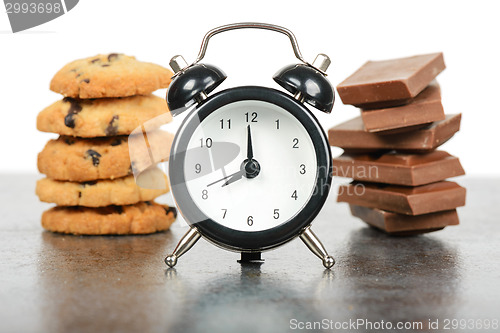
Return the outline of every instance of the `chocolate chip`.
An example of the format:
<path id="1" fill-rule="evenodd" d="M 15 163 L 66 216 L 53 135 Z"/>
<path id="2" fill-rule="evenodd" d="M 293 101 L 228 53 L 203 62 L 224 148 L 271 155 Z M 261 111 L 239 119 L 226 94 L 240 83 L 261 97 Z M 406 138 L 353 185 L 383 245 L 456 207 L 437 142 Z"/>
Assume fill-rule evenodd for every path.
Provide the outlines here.
<path id="1" fill-rule="evenodd" d="M 122 214 L 123 212 L 123 207 L 119 206 L 114 206 L 115 211 L 119 214 Z"/>
<path id="2" fill-rule="evenodd" d="M 81 198 L 82 196 L 82 194 L 79 190 L 78 195 L 78 197 Z"/>
<path id="3" fill-rule="evenodd" d="M 74 115 L 78 114 L 82 110 L 82 106 L 78 103 L 78 101 L 72 98 L 66 97 L 62 101 L 65 102 L 70 103 L 70 107 L 68 111 L 68 113 L 65 117 L 64 122 L 66 126 L 70 128 L 74 128 L 75 124 Z"/>
<path id="4" fill-rule="evenodd" d="M 111 142 L 111 146 L 116 146 L 121 145 L 122 141 L 121 139 L 116 139 Z"/>
<path id="5" fill-rule="evenodd" d="M 152 203 L 149 201 L 144 201 L 145 204 L 149 206 L 152 206 Z"/>
<path id="6" fill-rule="evenodd" d="M 118 58 L 119 54 L 115 53 L 112 53 L 108 55 L 108 61 L 110 62 L 114 60 L 116 58 Z"/>
<path id="7" fill-rule="evenodd" d="M 168 215 L 171 213 L 173 213 L 175 219 L 177 216 L 177 209 L 173 207 L 171 207 L 165 208 L 164 206 L 164 208 L 166 212 L 167 216 Z"/>
<path id="8" fill-rule="evenodd" d="M 73 145 L 75 142 L 75 140 L 71 138 L 66 137 L 64 140 L 64 142 L 68 145 Z"/>
<path id="9" fill-rule="evenodd" d="M 89 83 L 90 81 L 90 79 L 85 79 L 80 82 Z"/>
<path id="10" fill-rule="evenodd" d="M 86 154 L 85 158 L 92 158 L 92 162 L 95 167 L 99 166 L 101 154 L 91 149 L 90 149 L 86 151 L 85 156 Z"/>
<path id="11" fill-rule="evenodd" d="M 101 67 L 108 67 L 111 65 L 109 64 L 102 64 Z"/>
<path id="12" fill-rule="evenodd" d="M 83 73 L 78 73 L 76 76 L 76 78 L 80 77 L 82 74 Z"/>
<path id="13" fill-rule="evenodd" d="M 106 136 L 113 136 L 117 134 L 118 130 L 118 121 L 119 117 L 118 115 L 114 115 L 108 124 L 107 129 L 106 127 L 105 132 Z"/>
<path id="14" fill-rule="evenodd" d="M 91 63 L 95 63 L 101 60 L 99 59 L 101 58 L 96 58 L 92 60 L 91 59 Z"/>
<path id="15" fill-rule="evenodd" d="M 81 185 L 84 186 L 92 186 L 97 184 L 97 181 L 88 181 L 86 182 L 82 182 Z"/>

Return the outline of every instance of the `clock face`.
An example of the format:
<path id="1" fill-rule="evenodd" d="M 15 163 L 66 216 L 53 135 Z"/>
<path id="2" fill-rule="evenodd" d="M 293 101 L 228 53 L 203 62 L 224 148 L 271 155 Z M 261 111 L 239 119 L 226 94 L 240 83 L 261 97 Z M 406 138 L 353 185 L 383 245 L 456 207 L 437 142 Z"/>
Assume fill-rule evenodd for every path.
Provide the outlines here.
<path id="1" fill-rule="evenodd" d="M 207 239 L 227 249 L 237 251 L 263 251 L 280 245 L 292 239 L 308 226 L 319 212 L 327 197 L 331 182 L 331 159 L 330 148 L 325 133 L 315 118 L 302 104 L 283 92 L 265 87 L 245 86 L 225 90 L 209 97 L 186 117 L 174 140 L 169 161 L 169 177 L 171 190 L 180 212 L 189 224 L 195 227 Z"/>
<path id="2" fill-rule="evenodd" d="M 228 104 L 216 110 L 202 120 L 189 139 L 183 167 L 186 178 L 186 186 L 193 203 L 210 219 L 228 228 L 248 232 L 260 231 L 273 228 L 295 217 L 310 199 L 316 185 L 317 161 L 313 141 L 305 128 L 294 115 L 281 107 L 264 101 L 246 100 Z M 253 155 L 249 160 L 249 149 Z M 245 165 L 251 171 L 245 170 Z"/>

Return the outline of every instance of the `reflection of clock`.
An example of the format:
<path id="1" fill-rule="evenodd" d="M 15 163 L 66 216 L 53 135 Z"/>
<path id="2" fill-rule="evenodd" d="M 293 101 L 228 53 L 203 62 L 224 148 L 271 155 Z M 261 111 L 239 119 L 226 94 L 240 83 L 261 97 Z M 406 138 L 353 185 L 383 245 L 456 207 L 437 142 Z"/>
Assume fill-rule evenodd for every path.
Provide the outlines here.
<path id="1" fill-rule="evenodd" d="M 322 260 L 325 267 L 329 268 L 335 263 L 309 228 L 326 200 L 331 182 L 331 157 L 327 139 L 320 125 L 302 102 L 306 102 L 325 112 L 331 112 L 334 96 L 333 89 L 323 74 L 329 63 L 328 57 L 320 55 L 312 65 L 307 63 L 285 67 L 276 74 L 274 80 L 295 96 L 268 87 L 244 86 L 222 91 L 212 96 L 206 96 L 227 77 L 215 66 L 197 64 L 204 54 L 209 38 L 219 32 L 240 28 L 261 28 L 285 33 L 290 37 L 296 56 L 302 60 L 293 35 L 287 29 L 265 24 L 249 23 L 225 26 L 212 30 L 205 37 L 201 52 L 195 64 L 187 66 L 180 55 L 173 58 L 170 65 L 177 72 L 166 97 L 172 114 L 180 114 L 190 103 L 197 102 L 196 107 L 189 113 L 175 137 L 169 162 L 169 174 L 172 192 L 179 210 L 191 227 L 172 254 L 166 258 L 166 263 L 172 267 L 177 263 L 177 258 L 187 251 L 201 236 L 221 247 L 242 253 L 242 261 L 260 260 L 260 252 L 276 247 L 298 236 Z"/>

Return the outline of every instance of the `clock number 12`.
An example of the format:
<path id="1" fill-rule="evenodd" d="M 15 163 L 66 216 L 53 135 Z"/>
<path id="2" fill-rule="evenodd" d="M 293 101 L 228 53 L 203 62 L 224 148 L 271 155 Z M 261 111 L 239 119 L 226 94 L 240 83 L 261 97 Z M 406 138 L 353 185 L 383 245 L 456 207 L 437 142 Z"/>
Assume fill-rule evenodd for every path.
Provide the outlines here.
<path id="1" fill-rule="evenodd" d="M 257 112 L 252 112 L 251 114 L 247 112 L 246 114 L 245 112 L 246 121 L 247 123 L 250 122 L 254 123 L 257 122 L 257 118 L 258 116 Z"/>

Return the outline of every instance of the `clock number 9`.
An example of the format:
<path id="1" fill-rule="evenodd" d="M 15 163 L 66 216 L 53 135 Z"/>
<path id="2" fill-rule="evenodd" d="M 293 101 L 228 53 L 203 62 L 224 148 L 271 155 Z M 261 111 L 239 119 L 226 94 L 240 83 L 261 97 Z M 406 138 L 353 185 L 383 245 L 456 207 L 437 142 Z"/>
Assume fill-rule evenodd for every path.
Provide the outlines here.
<path id="1" fill-rule="evenodd" d="M 250 226 L 254 225 L 253 224 L 253 216 L 248 216 L 247 220 L 247 224 Z"/>
<path id="2" fill-rule="evenodd" d="M 200 139 L 201 147 L 202 149 L 204 146 L 204 144 L 207 148 L 211 148 L 213 143 L 212 139 L 210 138 L 205 139 L 205 141 L 203 138 Z"/>
<path id="3" fill-rule="evenodd" d="M 200 174 L 201 170 L 201 164 L 197 163 L 195 166 L 195 172 L 198 174 Z"/>

